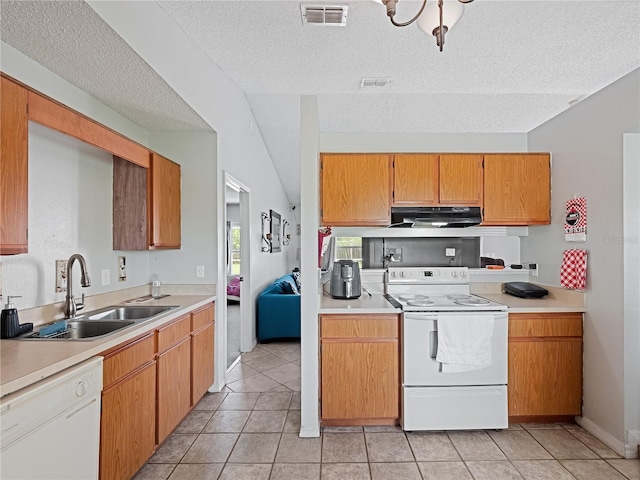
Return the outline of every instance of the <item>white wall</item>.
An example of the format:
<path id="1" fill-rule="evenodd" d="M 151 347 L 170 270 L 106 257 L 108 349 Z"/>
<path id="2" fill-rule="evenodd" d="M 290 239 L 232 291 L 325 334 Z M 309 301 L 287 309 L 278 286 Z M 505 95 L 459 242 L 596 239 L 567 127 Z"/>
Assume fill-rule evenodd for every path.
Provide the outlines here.
<path id="1" fill-rule="evenodd" d="M 112 250 L 112 182 L 113 162 L 110 154 L 73 138 L 34 123 L 29 123 L 29 253 L 2 257 L 4 295 L 22 295 L 22 299 L 16 299 L 15 305 L 19 310 L 64 301 L 65 293 L 55 293 L 55 260 L 67 260 L 75 252 L 84 256 L 92 283 L 91 287 L 80 288 L 80 266 L 74 265 L 73 293 L 78 299 L 81 294 L 92 295 L 147 284 L 149 263 L 147 252 L 118 252 Z M 123 282 L 118 281 L 118 255 L 126 255 L 127 279 Z M 110 270 L 110 285 L 102 286 L 101 277 L 102 270 Z"/>
<path id="2" fill-rule="evenodd" d="M 177 250 L 154 250 L 150 252 L 150 275 L 157 275 L 163 283 L 167 281 L 178 284 L 217 284 L 217 250 L 216 165 L 216 133 L 150 133 L 149 147 L 181 165 L 181 248 Z M 196 265 L 204 265 L 205 278 L 196 278 Z"/>
<path id="3" fill-rule="evenodd" d="M 252 214 L 249 223 L 251 238 L 250 284 L 246 290 L 250 293 L 250 304 L 254 303 L 257 296 L 270 281 L 289 270 L 287 247 L 278 253 L 261 253 L 260 248 L 260 212 L 274 210 L 291 221 L 288 215 L 289 203 L 259 131 L 255 126 L 254 118 L 244 94 L 208 57 L 194 47 L 189 39 L 156 2 L 103 2 L 89 1 L 88 3 L 118 35 L 122 37 L 217 133 L 217 183 L 210 186 L 216 190 L 217 218 L 224 218 L 224 172 L 230 174 L 250 190 L 250 206 Z M 218 269 L 218 292 L 222 298 L 226 278 L 223 269 Z M 217 233 L 217 245 L 224 245 L 224 226 L 221 221 Z M 217 249 L 217 265 L 224 265 L 224 249 Z M 206 216 L 209 212 L 204 207 L 199 213 Z M 223 309 L 218 309 L 218 315 L 224 315 Z"/>
<path id="4" fill-rule="evenodd" d="M 559 286 L 559 274 L 563 250 L 571 248 L 589 249 L 587 285 L 587 311 L 584 324 L 584 399 L 583 416 L 585 424 L 589 425 L 621 453 L 625 439 L 624 412 L 624 369 L 631 368 L 637 378 L 640 373 L 640 365 L 625 365 L 624 344 L 624 306 L 623 203 L 623 133 L 640 131 L 640 70 L 636 70 L 530 132 L 528 136 L 529 151 L 550 151 L 552 155 L 552 225 L 530 229 L 530 236 L 522 239 L 522 256 L 528 259 L 536 259 L 540 267 L 540 282 Z M 579 244 L 564 242 L 563 219 L 565 203 L 575 195 L 586 196 L 588 205 L 588 242 Z"/>

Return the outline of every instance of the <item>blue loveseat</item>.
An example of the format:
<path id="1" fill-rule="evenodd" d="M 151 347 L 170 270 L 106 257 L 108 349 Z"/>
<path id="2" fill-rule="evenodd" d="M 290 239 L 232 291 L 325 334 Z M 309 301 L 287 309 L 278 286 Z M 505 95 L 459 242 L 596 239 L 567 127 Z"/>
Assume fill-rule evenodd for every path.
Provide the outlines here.
<path id="1" fill-rule="evenodd" d="M 280 338 L 300 338 L 301 319 L 299 290 L 293 275 L 287 274 L 277 279 L 265 288 L 258 297 L 257 320 L 258 341 L 263 342 Z"/>

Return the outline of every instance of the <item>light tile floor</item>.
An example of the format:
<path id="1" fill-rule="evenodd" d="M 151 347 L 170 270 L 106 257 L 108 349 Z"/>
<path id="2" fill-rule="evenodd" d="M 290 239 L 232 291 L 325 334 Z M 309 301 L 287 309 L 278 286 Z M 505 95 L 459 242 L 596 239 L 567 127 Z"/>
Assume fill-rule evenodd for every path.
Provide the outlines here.
<path id="1" fill-rule="evenodd" d="M 640 460 L 625 460 L 576 424 L 518 424 L 502 431 L 403 432 L 397 427 L 342 427 L 324 428 L 320 438 L 300 438 L 298 434 L 300 423 L 300 343 L 271 343 L 257 345 L 252 352 L 244 354 L 231 373 L 228 387 L 221 393 L 208 393 L 137 475 L 134 480 L 392 480 L 492 480 L 513 479 L 536 480 L 640 480 Z"/>

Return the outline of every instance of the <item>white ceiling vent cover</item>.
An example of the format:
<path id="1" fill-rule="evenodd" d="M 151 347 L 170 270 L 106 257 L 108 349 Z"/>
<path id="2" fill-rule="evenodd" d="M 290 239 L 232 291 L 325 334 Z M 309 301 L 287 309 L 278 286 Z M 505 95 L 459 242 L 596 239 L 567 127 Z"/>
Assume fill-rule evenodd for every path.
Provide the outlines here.
<path id="1" fill-rule="evenodd" d="M 328 5 L 306 4 L 300 4 L 301 10 L 303 25 L 346 26 L 348 7 L 347 5 Z"/>

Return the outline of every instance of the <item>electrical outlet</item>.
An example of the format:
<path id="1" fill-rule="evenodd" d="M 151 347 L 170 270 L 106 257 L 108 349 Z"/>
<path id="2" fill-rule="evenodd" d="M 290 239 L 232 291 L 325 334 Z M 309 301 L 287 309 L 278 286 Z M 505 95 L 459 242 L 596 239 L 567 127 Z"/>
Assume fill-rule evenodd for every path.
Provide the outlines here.
<path id="1" fill-rule="evenodd" d="M 529 266 L 530 272 L 532 276 L 537 277 L 538 277 L 539 274 L 538 265 L 537 263 L 530 263 Z"/>
<path id="2" fill-rule="evenodd" d="M 62 292 L 66 292 L 67 280 L 67 274 L 66 270 L 67 266 L 67 260 L 56 260 L 56 287 L 55 289 L 56 293 Z"/>
<path id="3" fill-rule="evenodd" d="M 455 248 L 446 248 L 445 251 L 445 256 L 449 257 L 453 257 L 456 255 Z"/>
<path id="4" fill-rule="evenodd" d="M 389 262 L 402 262 L 402 248 L 387 248 L 386 251 L 386 257 Z"/>
<path id="5" fill-rule="evenodd" d="M 124 256 L 118 256 L 118 281 L 121 282 L 126 281 L 126 257 Z"/>
<path id="6" fill-rule="evenodd" d="M 105 286 L 110 284 L 110 270 L 108 269 L 105 269 L 101 270 L 101 277 L 102 283 L 101 281 L 102 286 Z"/>
<path id="7" fill-rule="evenodd" d="M 199 278 L 204 278 L 204 265 L 198 265 L 196 269 L 196 277 Z"/>

